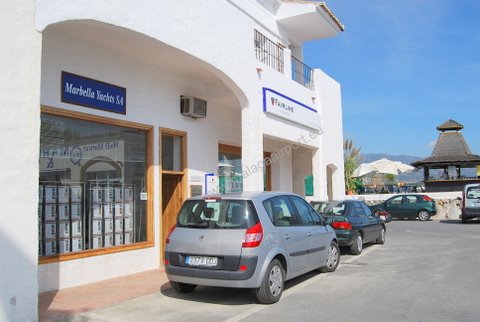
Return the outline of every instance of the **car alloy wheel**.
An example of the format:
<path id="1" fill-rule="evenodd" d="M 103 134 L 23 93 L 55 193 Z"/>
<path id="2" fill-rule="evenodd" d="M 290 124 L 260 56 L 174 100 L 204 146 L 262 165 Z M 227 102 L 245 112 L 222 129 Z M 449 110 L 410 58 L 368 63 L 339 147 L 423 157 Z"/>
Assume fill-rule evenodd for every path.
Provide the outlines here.
<path id="1" fill-rule="evenodd" d="M 283 283 L 283 275 L 279 266 L 277 265 L 273 266 L 269 274 L 269 281 L 270 293 L 274 296 L 278 296 L 281 291 L 282 291 Z"/>
<path id="2" fill-rule="evenodd" d="M 377 244 L 384 244 L 386 239 L 386 231 L 384 227 L 382 227 L 381 232 L 379 237 L 376 241 Z"/>
<path id="3" fill-rule="evenodd" d="M 353 243 L 350 248 L 350 252 L 355 255 L 357 255 L 361 253 L 363 249 L 363 240 L 362 236 L 360 232 L 357 232 L 353 240 Z"/>
<path id="4" fill-rule="evenodd" d="M 428 211 L 424 210 L 420 210 L 418 213 L 418 217 L 420 221 L 428 221 L 430 218 L 430 213 Z"/>
<path id="5" fill-rule="evenodd" d="M 271 304 L 277 302 L 280 298 L 283 291 L 284 283 L 284 277 L 285 275 L 282 264 L 275 258 L 270 264 L 266 272 L 261 285 L 256 291 L 257 297 L 260 303 L 267 304 Z"/>
<path id="6" fill-rule="evenodd" d="M 326 265 L 322 267 L 321 266 L 320 271 L 324 273 L 331 272 L 335 271 L 339 263 L 340 257 L 340 253 L 338 245 L 335 241 L 331 241 L 333 242 L 330 244 L 326 260 Z"/>

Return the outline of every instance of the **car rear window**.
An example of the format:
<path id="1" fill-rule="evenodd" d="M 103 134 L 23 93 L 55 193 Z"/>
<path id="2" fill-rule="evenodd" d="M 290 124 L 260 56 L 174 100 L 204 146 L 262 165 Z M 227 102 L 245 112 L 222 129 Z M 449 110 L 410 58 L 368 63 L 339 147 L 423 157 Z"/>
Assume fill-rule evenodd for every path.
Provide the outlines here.
<path id="1" fill-rule="evenodd" d="M 476 199 L 480 198 L 480 186 L 475 186 L 467 188 L 467 192 L 466 195 L 467 199 Z"/>
<path id="2" fill-rule="evenodd" d="M 341 216 L 345 214 L 346 203 L 340 202 L 338 203 L 327 203 L 324 208 L 322 212 L 323 213 L 328 216 L 336 215 Z"/>
<path id="3" fill-rule="evenodd" d="M 219 229 L 245 229 L 255 225 L 259 220 L 253 205 L 250 201 L 244 200 L 214 199 L 207 199 L 205 200 L 187 200 L 182 207 L 177 219 L 177 226 L 181 227 Z"/>

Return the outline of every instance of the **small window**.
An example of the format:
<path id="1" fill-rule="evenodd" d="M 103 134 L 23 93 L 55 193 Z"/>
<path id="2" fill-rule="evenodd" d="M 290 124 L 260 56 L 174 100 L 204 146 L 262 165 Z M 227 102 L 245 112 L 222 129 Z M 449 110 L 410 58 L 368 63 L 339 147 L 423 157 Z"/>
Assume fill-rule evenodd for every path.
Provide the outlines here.
<path id="1" fill-rule="evenodd" d="M 406 199 L 406 203 L 409 204 L 413 204 L 417 202 L 417 196 L 407 196 L 405 197 Z M 422 201 L 424 200 L 420 198 L 422 197 L 418 197 L 418 201 Z"/>
<path id="2" fill-rule="evenodd" d="M 183 205 L 178 218 L 177 223 L 179 227 L 198 228 L 221 229 L 244 229 L 252 226 L 258 222 L 258 217 L 252 203 L 245 200 L 229 200 L 225 199 L 217 200 L 199 200 L 188 200 Z"/>
<path id="3" fill-rule="evenodd" d="M 371 209 L 365 204 L 365 203 L 361 202 L 360 204 L 362 207 L 367 217 L 373 216 L 372 215 Z"/>
<path id="4" fill-rule="evenodd" d="M 356 213 L 358 217 L 365 217 L 366 215 L 360 203 L 359 202 L 355 202 L 354 205 L 355 213 Z"/>
<path id="5" fill-rule="evenodd" d="M 280 197 L 275 197 L 265 200 L 263 204 L 268 214 L 270 219 L 275 226 L 291 226 L 298 225 L 294 213 L 293 208 L 287 196 L 278 196 Z"/>
<path id="6" fill-rule="evenodd" d="M 310 226 L 315 224 L 312 215 L 312 210 L 311 208 L 306 201 L 298 197 L 291 197 L 291 199 L 295 207 L 301 225 L 306 226 Z"/>
<path id="7" fill-rule="evenodd" d="M 393 198 L 390 202 L 391 205 L 401 205 L 402 203 L 403 197 L 401 196 L 399 197 Z"/>
<path id="8" fill-rule="evenodd" d="M 181 138 L 182 137 L 164 134 L 162 136 L 162 171 L 183 171 L 182 162 L 181 158 L 182 154 Z"/>
<path id="9" fill-rule="evenodd" d="M 475 187 L 469 187 L 467 190 L 467 194 L 466 192 L 467 199 L 479 199 L 480 197 L 480 186 L 473 186 Z"/>
<path id="10" fill-rule="evenodd" d="M 346 204 L 342 202 L 342 203 L 333 202 L 331 203 L 326 204 L 323 210 L 323 213 L 328 216 L 335 215 L 343 216 L 345 214 Z"/>

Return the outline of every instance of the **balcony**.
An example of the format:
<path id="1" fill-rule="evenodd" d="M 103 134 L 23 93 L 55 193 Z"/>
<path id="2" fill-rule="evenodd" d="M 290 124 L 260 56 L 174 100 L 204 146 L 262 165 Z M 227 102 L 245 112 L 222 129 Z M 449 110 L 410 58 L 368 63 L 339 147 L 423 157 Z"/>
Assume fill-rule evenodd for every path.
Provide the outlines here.
<path id="1" fill-rule="evenodd" d="M 313 91 L 314 89 L 313 69 L 299 60 L 293 56 L 291 56 L 292 64 L 292 79 L 298 83 L 309 89 Z"/>
<path id="2" fill-rule="evenodd" d="M 291 55 L 290 51 L 275 43 L 257 30 L 255 30 L 254 37 L 254 43 L 256 59 L 268 66 L 285 75 L 285 62 L 291 60 L 291 68 L 289 77 L 293 80 L 310 90 L 314 91 L 314 84 L 313 69 L 298 59 Z"/>
<path id="3" fill-rule="evenodd" d="M 271 67 L 280 73 L 284 73 L 284 49 L 280 46 L 276 44 L 271 40 L 255 29 L 254 39 L 254 43 L 256 56 L 257 60 L 258 60 Z"/>

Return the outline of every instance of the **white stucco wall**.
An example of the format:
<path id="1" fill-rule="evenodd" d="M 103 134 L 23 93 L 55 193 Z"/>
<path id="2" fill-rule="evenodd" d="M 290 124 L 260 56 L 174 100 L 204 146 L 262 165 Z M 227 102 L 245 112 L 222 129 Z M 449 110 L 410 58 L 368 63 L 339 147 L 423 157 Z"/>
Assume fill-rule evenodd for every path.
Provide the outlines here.
<path id="1" fill-rule="evenodd" d="M 240 105 L 232 106 L 233 100 L 213 100 L 208 103 L 207 118 L 195 120 L 181 115 L 179 111 L 179 96 L 185 94 L 201 97 L 208 97 L 208 87 L 201 82 L 194 81 L 187 77 L 183 77 L 142 62 L 57 30 L 46 30 L 43 35 L 43 61 L 41 101 L 43 105 L 113 118 L 117 118 L 154 126 L 155 130 L 153 155 L 155 168 L 154 198 L 155 238 L 155 247 L 81 259 L 39 265 L 39 282 L 40 292 L 79 285 L 104 279 L 159 267 L 160 261 L 160 213 L 158 169 L 159 160 L 159 128 L 163 127 L 187 132 L 188 148 L 187 152 L 189 172 L 196 173 L 217 173 L 218 141 L 241 145 Z M 127 115 L 121 115 L 60 102 L 60 79 L 62 70 L 93 78 L 127 88 Z"/>
<path id="2" fill-rule="evenodd" d="M 256 166 L 263 157 L 262 151 L 298 142 L 301 137 L 311 137 L 312 129 L 277 117 L 264 115 L 262 107 L 262 87 L 272 88 L 296 100 L 319 110 L 323 131 L 315 132 L 313 139 L 302 143 L 303 148 L 316 152 L 314 162 L 323 164 L 319 167 L 311 162 L 303 166 L 302 177 L 311 167 L 315 180 L 315 193 L 326 193 L 325 166 L 331 163 L 338 165 L 336 194 L 343 193 L 343 166 L 341 124 L 340 89 L 337 83 L 322 73 L 316 73 L 317 87 L 315 93 L 292 81 L 287 73 L 283 75 L 255 60 L 252 42 L 254 28 L 278 32 L 274 17 L 258 6 L 255 1 L 238 1 L 210 0 L 194 6 L 191 1 L 166 0 L 162 1 L 145 0 L 140 3 L 123 0 L 85 1 L 38 0 L 36 4 L 36 28 L 43 33 L 41 104 L 48 106 L 147 124 L 154 126 L 154 229 L 155 247 L 42 265 L 38 268 L 40 292 L 78 285 L 158 267 L 160 259 L 160 223 L 161 217 L 159 195 L 159 126 L 188 132 L 188 174 L 217 173 L 218 142 L 242 146 L 243 167 Z M 63 70 L 127 88 L 127 115 L 119 115 L 60 102 L 60 74 Z M 19 112 L 22 117 L 7 124 L 18 129 L 10 135 L 29 140 L 18 155 L 25 155 L 29 165 L 21 174 L 34 189 L 27 194 L 29 202 L 23 207 L 11 206 L 15 213 L 21 212 L 25 217 L 33 220 L 34 227 L 27 226 L 29 256 L 35 268 L 37 259 L 37 206 L 36 181 L 38 177 L 38 90 L 36 98 L 23 95 L 32 101 L 36 114 Z M 198 58 L 198 64 L 223 81 L 230 90 L 225 97 L 214 95 L 216 88 L 208 83 L 211 79 L 164 69 L 154 59 L 175 59 L 175 56 L 162 57 L 158 46 L 171 46 Z M 82 19 L 101 22 L 113 30 L 113 38 L 95 42 L 65 33 L 60 25 L 52 29 L 50 25 Z M 292 154 L 281 158 L 272 170 L 272 185 L 275 190 L 293 191 L 295 173 Z M 208 99 L 207 119 L 195 120 L 179 115 L 179 95 L 190 95 Z M 152 48 L 119 46 L 116 36 L 127 32 L 121 28 L 129 29 L 128 34 L 138 33 L 138 37 L 151 36 Z M 31 63 L 23 66 L 34 66 L 31 74 L 20 77 L 12 70 L 8 75 L 19 80 L 18 89 L 38 89 L 39 67 Z M 40 39 L 33 39 L 33 50 L 11 53 L 11 57 L 22 57 L 26 60 L 40 60 Z M 244 179 L 244 190 L 261 190 L 264 184 L 261 171 Z M 20 194 L 20 185 L 8 193 L 6 201 L 15 200 Z M 31 20 L 28 25 L 18 18 L 23 23 L 19 29 L 34 34 Z M 9 147 L 23 140 L 9 138 Z M 263 146 L 265 136 L 273 139 L 273 143 Z M 22 19 L 33 15 L 33 8 L 29 8 Z M 16 18 L 7 9 L 9 24 Z M 10 101 L 15 103 L 15 91 L 11 91 Z M 248 17 L 243 10 L 256 11 Z M 13 244 L 23 245 L 18 239 L 13 239 Z M 3 61 L 9 68 L 13 68 L 7 59 Z M 286 40 L 285 35 L 277 35 L 279 40 Z M 32 127 L 20 122 L 31 122 Z M 11 296 L 7 294 L 5 298 L 10 301 Z M 257 72 L 259 65 L 264 71 Z M 1 175 L 10 180 L 8 175 Z"/>
<path id="3" fill-rule="evenodd" d="M 318 99 L 321 105 L 321 118 L 323 133 L 320 137 L 321 141 L 320 145 L 321 149 L 321 169 L 326 176 L 326 168 L 330 163 L 337 168 L 333 175 L 333 199 L 343 199 L 345 196 L 344 171 L 343 154 L 343 130 L 341 100 L 341 85 L 325 73 L 319 69 L 315 69 L 315 87 Z M 326 185 L 320 195 L 318 200 L 327 200 Z M 322 185 L 326 182 L 326 178 L 323 178 Z"/>
<path id="4" fill-rule="evenodd" d="M 0 47 L 0 68 L 2 72 L 0 78 L 0 127 L 2 131 L 0 138 L 3 155 L 0 159 L 0 201 L 1 205 L 0 220 L 0 253 L 2 258 L 0 268 L 0 321 L 35 321 L 37 317 L 37 279 L 38 241 L 37 205 L 38 199 L 37 185 L 38 169 L 39 124 L 39 111 L 41 36 L 34 28 L 34 16 L 35 4 L 31 1 L 6 0 L 0 2 L 0 37 L 2 45 Z"/>

